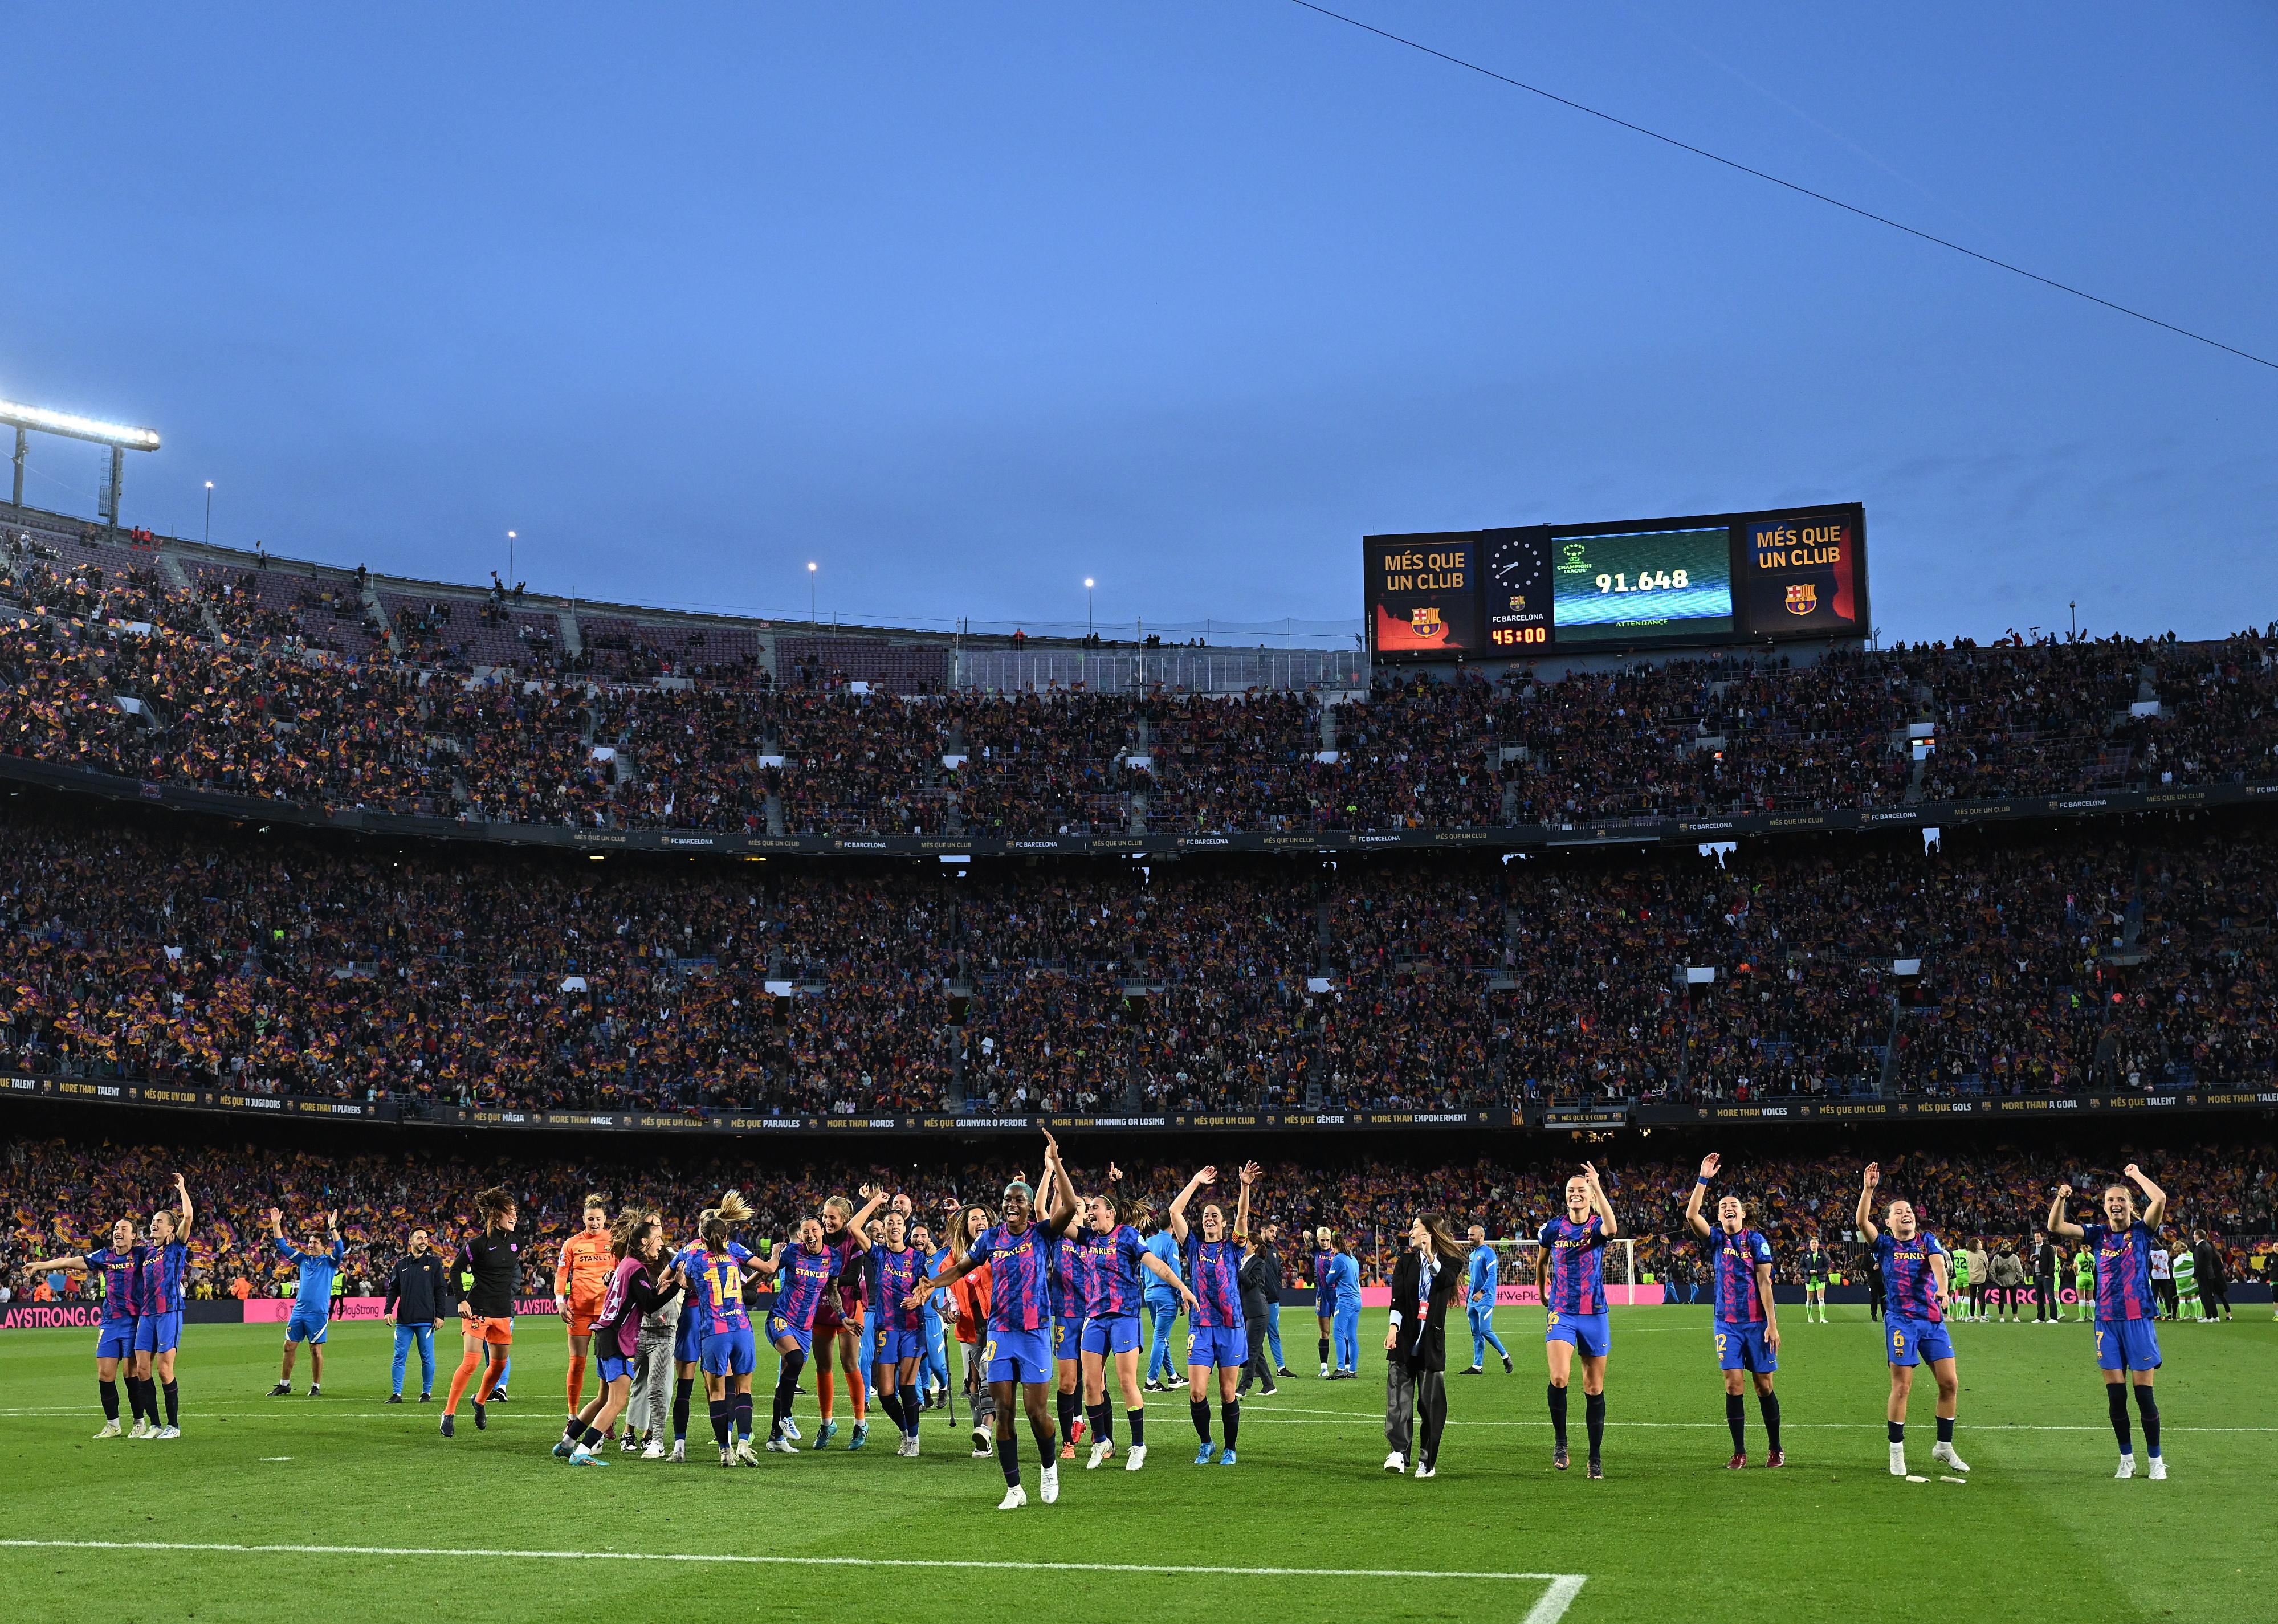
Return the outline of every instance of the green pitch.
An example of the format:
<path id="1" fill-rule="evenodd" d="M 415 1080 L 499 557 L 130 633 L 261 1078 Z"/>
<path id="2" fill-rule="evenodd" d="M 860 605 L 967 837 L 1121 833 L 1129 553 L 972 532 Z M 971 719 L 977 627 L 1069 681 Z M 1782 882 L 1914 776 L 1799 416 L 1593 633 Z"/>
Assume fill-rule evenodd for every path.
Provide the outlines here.
<path id="1" fill-rule="evenodd" d="M 699 1399 L 688 1466 L 628 1460 L 576 1473 L 551 1457 L 566 1359 L 554 1323 L 522 1323 L 509 1404 L 449 1443 L 436 1435 L 437 1406 L 384 1407 L 389 1347 L 384 1326 L 340 1326 L 332 1338 L 324 1398 L 268 1399 L 280 1334 L 275 1327 L 191 1327 L 182 1360 L 183 1439 L 97 1441 L 92 1331 L 11 1332 L 0 1343 L 0 1513 L 11 1620 L 452 1620 L 789 1618 L 987 1620 L 1023 1615 L 1093 1620 L 1462 1619 L 1573 1624 L 1761 1614 L 1786 1621 L 1998 1608 L 2004 1624 L 2073 1618 L 2228 1620 L 2266 1614 L 2278 1515 L 2267 1490 L 2278 1473 L 2278 1330 L 2264 1308 L 2228 1326 L 2161 1325 L 2167 1483 L 2119 1482 L 2086 1326 L 1960 1326 L 1961 1454 L 1975 1468 L 1966 1487 L 1937 1480 L 1926 1380 L 1908 1433 L 1917 1485 L 1887 1475 L 1879 1335 L 1857 1308 L 1821 1327 L 1790 1311 L 1781 1378 L 1789 1468 L 1732 1474 L 1704 1309 L 1617 1310 L 1605 1482 L 1582 1478 L 1580 1400 L 1573 1404 L 1575 1471 L 1550 1471 L 1538 1315 L 1510 1309 L 1497 1316 L 1519 1373 L 1449 1377 L 1451 1424 L 1436 1481 L 1394 1480 L 1381 1470 L 1381 1313 L 1365 1323 L 1363 1379 L 1325 1384 L 1304 1373 L 1245 1405 L 1238 1467 L 1198 1468 L 1183 1394 L 1150 1396 L 1150 1460 L 1141 1474 L 1065 1463 L 1060 1504 L 1036 1504 L 1033 1441 L 1021 1439 L 1030 1506 L 1000 1515 L 1001 1475 L 938 1411 L 927 1416 L 922 1459 L 895 1459 L 889 1428 L 860 1455 L 840 1451 L 721 1469 Z M 1286 1316 L 1292 1369 L 1314 1369 L 1312 1323 L 1302 1310 Z M 91 1549 L 92 1541 L 299 1549 Z M 1750 1400 L 1750 1453 L 1761 1462 L 1763 1435 Z"/>

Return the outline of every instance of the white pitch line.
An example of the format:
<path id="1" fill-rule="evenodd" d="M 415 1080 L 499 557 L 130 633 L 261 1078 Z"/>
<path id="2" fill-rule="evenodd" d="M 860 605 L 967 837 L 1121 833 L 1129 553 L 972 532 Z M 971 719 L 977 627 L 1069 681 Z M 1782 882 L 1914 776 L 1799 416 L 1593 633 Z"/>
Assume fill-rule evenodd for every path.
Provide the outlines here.
<path id="1" fill-rule="evenodd" d="M 1248 1577 L 1309 1577 L 1540 1582 L 1549 1585 L 1548 1593 L 1527 1616 L 1526 1624 L 1554 1624 L 1587 1579 L 1584 1574 L 1504 1571 L 1425 1572 L 1391 1569 L 980 1560 L 948 1559 L 883 1559 L 847 1556 L 805 1556 L 486 1548 L 391 1547 L 289 1544 L 26 1539 L 0 1538 L 0 1548 L 250 1554 L 294 1554 L 392 1558 L 449 1557 L 554 1561 L 584 1560 L 822 1567 L 856 1567 Z"/>

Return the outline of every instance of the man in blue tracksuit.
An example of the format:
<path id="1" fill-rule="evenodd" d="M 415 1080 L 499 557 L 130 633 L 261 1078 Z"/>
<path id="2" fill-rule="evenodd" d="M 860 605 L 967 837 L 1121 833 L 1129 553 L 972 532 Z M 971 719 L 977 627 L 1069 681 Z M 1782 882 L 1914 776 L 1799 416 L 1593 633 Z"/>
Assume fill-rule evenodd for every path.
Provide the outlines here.
<path id="1" fill-rule="evenodd" d="M 1175 1383 L 1184 1385 L 1184 1371 L 1177 1367 L 1172 1338 L 1181 1300 L 1175 1287 L 1150 1270 L 1145 1273 L 1143 1300 L 1152 1329 L 1145 1382 L 1146 1391 L 1158 1391 Z M 1175 1280 L 1182 1278 L 1177 1241 L 1166 1224 L 1143 1242 L 1148 1251 L 1163 1262 Z"/>
<path id="2" fill-rule="evenodd" d="M 1361 1303 L 1360 1275 L 1357 1261 L 1348 1249 L 1333 1252 L 1327 1273 L 1334 1289 L 1335 1309 L 1332 1325 L 1336 1366 L 1331 1379 L 1357 1377 L 1358 1328 Z"/>
<path id="3" fill-rule="evenodd" d="M 319 1397 L 324 1346 L 327 1335 L 333 1285 L 344 1260 L 344 1247 L 337 1224 L 337 1211 L 328 1213 L 325 1236 L 320 1237 L 311 1231 L 307 1251 L 295 1248 L 284 1236 L 279 1209 L 271 1208 L 269 1214 L 274 1244 L 279 1254 L 300 1269 L 295 1304 L 288 1321 L 279 1380 L 268 1394 L 272 1397 L 287 1395 L 298 1346 L 304 1341 L 310 1345 L 311 1361 L 310 1397 Z"/>
<path id="4" fill-rule="evenodd" d="M 1469 1241 L 1472 1248 L 1467 1273 L 1467 1312 L 1473 1345 L 1473 1360 L 1464 1374 L 1483 1374 L 1485 1349 L 1491 1346 L 1501 1357 L 1507 1374 L 1513 1372 L 1512 1360 L 1494 1330 L 1493 1321 L 1499 1286 L 1499 1257 L 1493 1248 L 1485 1244 L 1485 1227 L 1475 1224 L 1469 1228 Z"/>

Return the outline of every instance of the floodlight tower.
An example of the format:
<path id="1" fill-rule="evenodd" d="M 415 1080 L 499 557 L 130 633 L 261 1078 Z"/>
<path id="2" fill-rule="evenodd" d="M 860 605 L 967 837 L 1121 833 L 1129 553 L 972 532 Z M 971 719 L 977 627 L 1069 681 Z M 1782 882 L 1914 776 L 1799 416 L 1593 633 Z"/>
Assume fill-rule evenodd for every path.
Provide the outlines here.
<path id="1" fill-rule="evenodd" d="M 16 441 L 13 460 L 13 503 L 22 507 L 24 474 L 28 451 L 28 432 L 34 431 L 102 444 L 111 447 L 110 477 L 103 492 L 101 516 L 109 530 L 118 529 L 126 450 L 153 452 L 160 447 L 160 436 L 153 430 L 107 423 L 79 416 L 0 400 L 0 423 L 14 426 Z"/>

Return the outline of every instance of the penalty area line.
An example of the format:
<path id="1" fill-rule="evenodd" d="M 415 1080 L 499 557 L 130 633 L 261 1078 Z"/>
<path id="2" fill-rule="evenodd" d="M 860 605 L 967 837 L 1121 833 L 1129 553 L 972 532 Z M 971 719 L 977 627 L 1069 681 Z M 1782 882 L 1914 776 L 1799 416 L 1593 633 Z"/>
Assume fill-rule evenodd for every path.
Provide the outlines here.
<path id="1" fill-rule="evenodd" d="M 1587 1580 L 1585 1574 L 1505 1571 L 1426 1572 L 1393 1569 L 924 1559 L 722 1553 L 262 1544 L 0 1538 L 0 1549 L 22 1549 L 401 1558 L 444 1557 L 553 1561 L 570 1560 L 820 1567 L 898 1568 L 1036 1573 L 1093 1573 L 1190 1576 L 1260 1577 L 1317 1577 L 1545 1583 L 1547 1594 L 1525 1617 L 1525 1624 L 1556 1624 Z"/>

